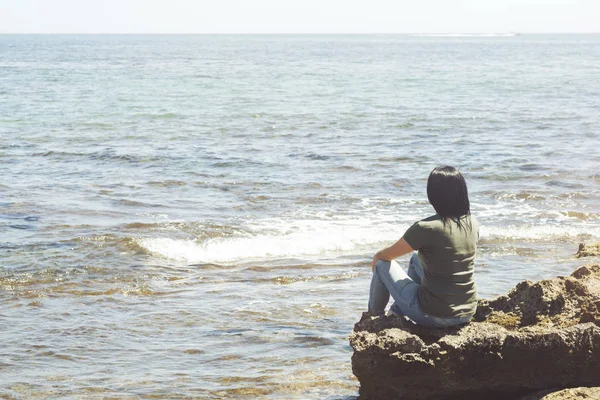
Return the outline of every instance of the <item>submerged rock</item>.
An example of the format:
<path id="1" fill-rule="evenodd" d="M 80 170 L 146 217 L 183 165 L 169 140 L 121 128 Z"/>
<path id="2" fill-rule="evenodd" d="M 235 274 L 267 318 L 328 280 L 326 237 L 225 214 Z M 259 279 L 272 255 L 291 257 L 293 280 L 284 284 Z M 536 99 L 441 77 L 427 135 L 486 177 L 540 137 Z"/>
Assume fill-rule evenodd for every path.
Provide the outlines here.
<path id="1" fill-rule="evenodd" d="M 527 281 L 520 283 L 506 295 L 492 300 L 480 300 L 474 321 L 464 326 L 441 329 L 419 327 L 400 317 L 373 316 L 365 312 L 350 337 L 350 343 L 354 351 L 352 362 L 353 371 L 360 381 L 360 399 L 515 399 L 548 388 L 558 389 L 582 386 L 600 386 L 600 265 L 580 267 L 569 277 L 559 277 L 534 283 Z"/>
<path id="2" fill-rule="evenodd" d="M 578 251 L 576 255 L 577 258 L 586 257 L 596 256 L 600 256 L 600 243 L 599 243 L 592 245 L 587 245 L 583 243 L 580 243 Z"/>

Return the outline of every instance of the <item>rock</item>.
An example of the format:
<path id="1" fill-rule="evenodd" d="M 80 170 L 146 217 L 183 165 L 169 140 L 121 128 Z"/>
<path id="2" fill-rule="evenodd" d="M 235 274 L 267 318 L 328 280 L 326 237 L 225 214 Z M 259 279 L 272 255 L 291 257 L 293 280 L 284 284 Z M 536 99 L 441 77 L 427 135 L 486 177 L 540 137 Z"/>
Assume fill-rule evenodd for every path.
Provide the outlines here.
<path id="1" fill-rule="evenodd" d="M 578 251 L 576 255 L 577 258 L 595 256 L 600 256 L 600 243 L 599 243 L 592 245 L 587 245 L 583 243 L 580 243 Z"/>
<path id="2" fill-rule="evenodd" d="M 520 400 L 577 400 L 584 399 L 595 400 L 600 399 L 600 387 L 580 387 L 578 388 L 566 389 L 558 391 L 553 392 L 545 391 L 538 393 L 534 395 L 526 396 Z"/>
<path id="3" fill-rule="evenodd" d="M 600 265 L 579 267 L 570 277 L 559 277 L 534 283 L 527 281 L 520 283 L 506 295 L 492 300 L 480 300 L 474 321 L 464 326 L 441 329 L 419 327 L 399 316 L 373 316 L 365 312 L 350 337 L 350 344 L 354 350 L 352 368 L 360 383 L 360 399 L 514 399 L 546 389 L 558 389 L 582 386 L 600 386 Z"/>

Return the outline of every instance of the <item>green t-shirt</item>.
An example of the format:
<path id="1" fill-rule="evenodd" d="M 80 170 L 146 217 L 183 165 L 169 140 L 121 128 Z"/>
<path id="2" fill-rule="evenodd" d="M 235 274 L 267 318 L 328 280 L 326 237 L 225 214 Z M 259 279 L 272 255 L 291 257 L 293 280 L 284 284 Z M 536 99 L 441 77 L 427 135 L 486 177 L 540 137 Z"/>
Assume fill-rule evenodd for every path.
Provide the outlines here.
<path id="1" fill-rule="evenodd" d="M 470 216 L 466 216 L 461 219 L 461 227 L 449 219 L 445 226 L 442 219 L 438 214 L 414 223 L 405 233 L 403 238 L 414 250 L 418 250 L 418 254 L 423 267 L 424 275 L 418 293 L 419 303 L 422 311 L 429 315 L 437 317 L 456 317 L 469 316 L 475 313 L 477 305 L 477 291 L 473 276 L 474 270 L 474 261 L 479 228 L 476 219 Z"/>

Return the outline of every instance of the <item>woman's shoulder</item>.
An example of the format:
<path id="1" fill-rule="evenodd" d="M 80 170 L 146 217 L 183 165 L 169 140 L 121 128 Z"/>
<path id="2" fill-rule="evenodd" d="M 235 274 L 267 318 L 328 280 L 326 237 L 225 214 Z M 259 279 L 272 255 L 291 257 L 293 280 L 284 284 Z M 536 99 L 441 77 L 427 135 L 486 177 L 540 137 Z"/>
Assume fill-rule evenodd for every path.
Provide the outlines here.
<path id="1" fill-rule="evenodd" d="M 419 226 L 424 227 L 429 227 L 442 226 L 443 224 L 443 219 L 438 215 L 436 214 L 420 220 L 415 223 L 419 225 Z"/>
<path id="2" fill-rule="evenodd" d="M 418 221 L 414 224 L 420 228 L 428 230 L 433 230 L 446 231 L 449 229 L 442 218 L 437 214 L 425 218 Z M 469 214 L 461 217 L 460 226 L 469 228 L 469 230 L 473 230 L 477 231 L 479 228 L 479 223 L 473 215 Z M 450 225 L 453 226 L 451 222 Z"/>
<path id="3" fill-rule="evenodd" d="M 430 216 L 419 221 L 417 222 L 427 222 L 442 221 L 442 218 L 437 214 L 433 214 L 435 215 Z"/>

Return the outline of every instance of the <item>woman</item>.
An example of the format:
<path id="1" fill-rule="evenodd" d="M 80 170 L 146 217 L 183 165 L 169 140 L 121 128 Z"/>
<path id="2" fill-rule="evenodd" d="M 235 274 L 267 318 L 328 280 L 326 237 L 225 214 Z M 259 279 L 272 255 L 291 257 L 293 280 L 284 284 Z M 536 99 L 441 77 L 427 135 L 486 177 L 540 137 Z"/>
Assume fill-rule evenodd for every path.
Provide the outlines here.
<path id="1" fill-rule="evenodd" d="M 391 294 L 395 302 L 390 309 L 394 313 L 406 316 L 419 325 L 439 328 L 467 323 L 475 313 L 477 304 L 477 293 L 473 276 L 478 228 L 475 218 L 471 216 L 466 183 L 461 173 L 451 166 L 436 167 L 428 177 L 427 190 L 428 199 L 437 214 L 417 222 L 408 229 L 400 240 L 391 246 L 376 253 L 372 263 L 373 275 L 370 288 L 369 313 L 383 313 Z M 415 250 L 419 252 L 412 255 L 407 273 L 393 260 Z"/>

